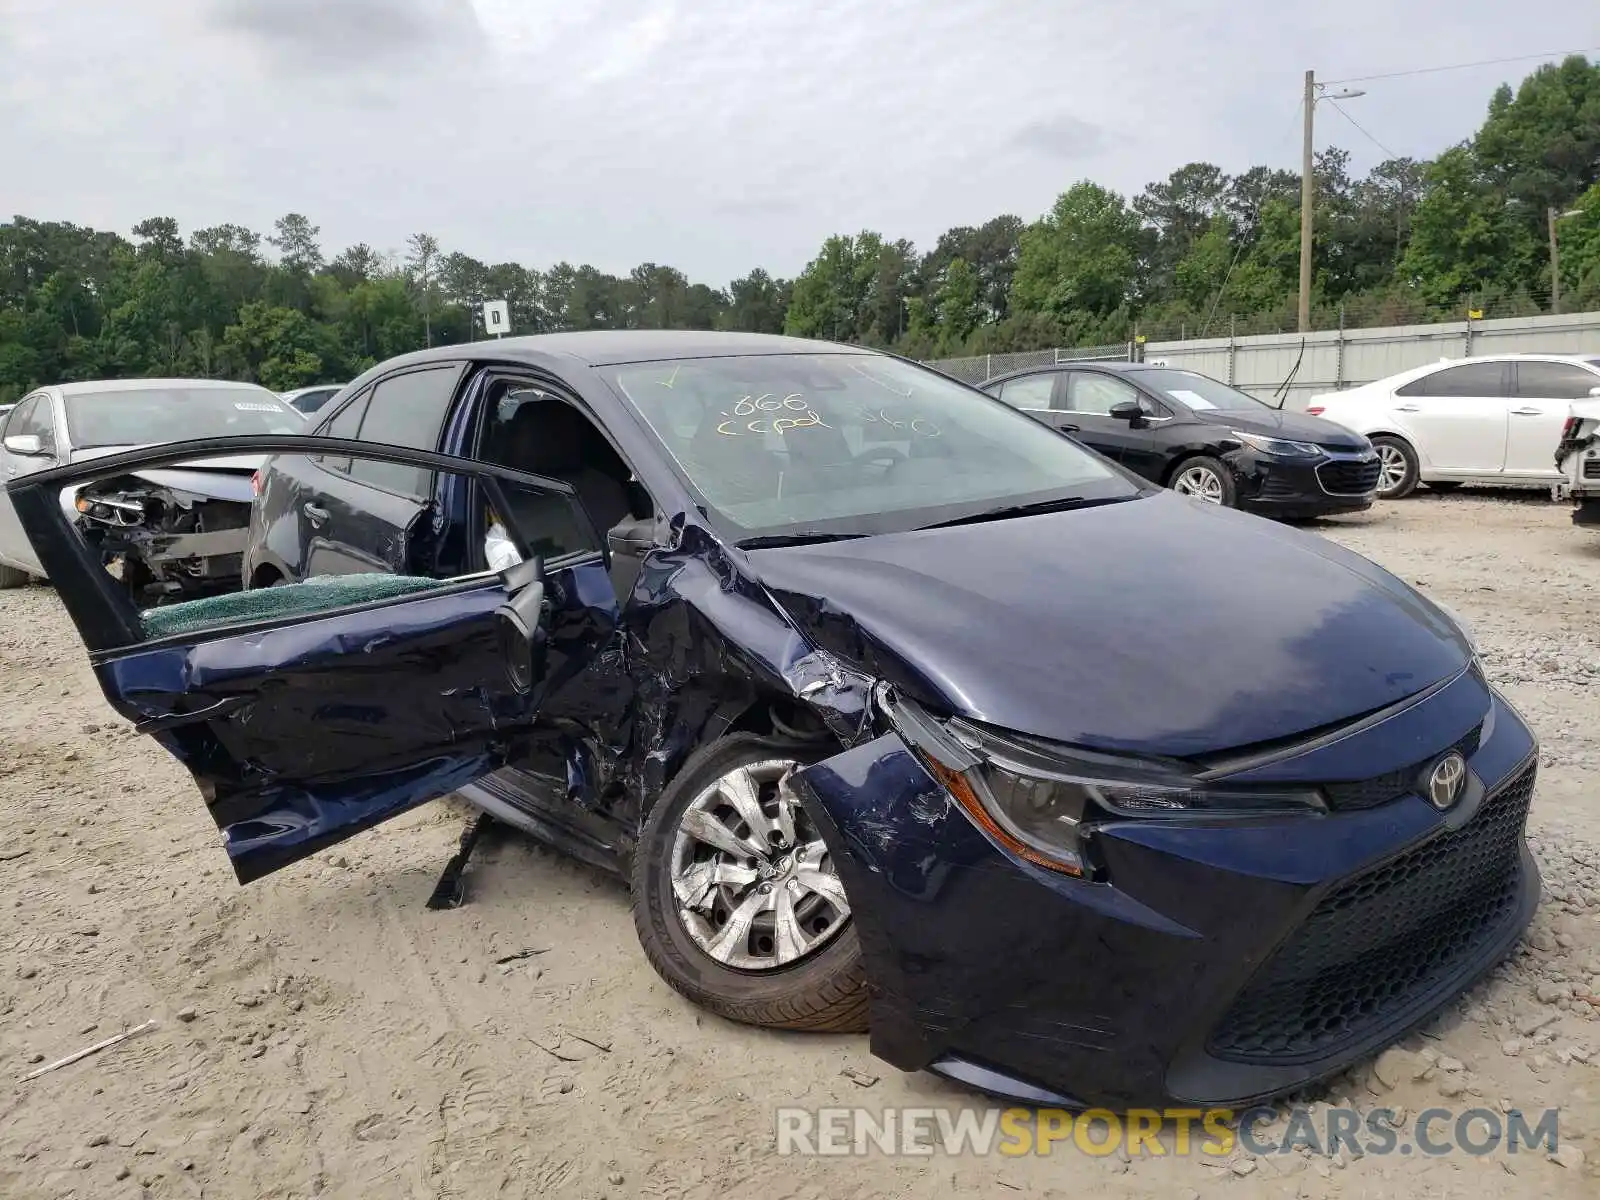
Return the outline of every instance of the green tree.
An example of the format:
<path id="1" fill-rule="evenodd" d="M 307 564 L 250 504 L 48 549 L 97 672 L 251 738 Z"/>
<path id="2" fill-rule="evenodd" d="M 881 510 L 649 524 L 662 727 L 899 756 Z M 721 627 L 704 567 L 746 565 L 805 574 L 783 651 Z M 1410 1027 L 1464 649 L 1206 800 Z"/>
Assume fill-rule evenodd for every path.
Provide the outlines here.
<path id="1" fill-rule="evenodd" d="M 784 329 L 790 335 L 839 341 L 857 341 L 870 327 L 872 290 L 878 275 L 883 245 L 880 235 L 867 230 L 855 236 L 835 235 L 825 241 L 819 253 L 795 279 Z"/>
<path id="2" fill-rule="evenodd" d="M 1515 90 L 1503 85 L 1492 98 L 1487 117 L 1471 146 L 1481 172 L 1508 204 L 1512 215 L 1532 240 L 1542 237 L 1548 208 L 1563 210 L 1600 180 L 1600 65 L 1575 54 L 1558 65 L 1540 66 Z"/>
<path id="3" fill-rule="evenodd" d="M 287 390 L 318 381 L 323 372 L 322 339 L 317 328 L 305 314 L 293 309 L 252 302 L 241 309 L 238 322 L 223 332 L 222 350 L 237 373 L 274 390 Z"/>
<path id="4" fill-rule="evenodd" d="M 436 276 L 440 252 L 438 240 L 426 233 L 416 233 L 407 242 L 408 254 L 405 265 L 417 293 L 423 318 L 425 347 L 431 347 L 433 343 L 432 322 L 437 281 Z"/>
<path id="5" fill-rule="evenodd" d="M 956 356 L 963 351 L 969 338 L 983 319 L 982 289 L 977 270 L 963 258 L 954 258 L 946 269 L 935 299 L 939 332 L 939 352 Z"/>
<path id="6" fill-rule="evenodd" d="M 1588 189 L 1569 210 L 1579 214 L 1562 220 L 1559 229 L 1564 308 L 1567 312 L 1600 307 L 1600 182 Z"/>
<path id="7" fill-rule="evenodd" d="M 1427 170 L 1427 193 L 1413 215 L 1411 235 L 1401 269 L 1407 281 L 1430 303 L 1446 307 L 1473 295 L 1514 289 L 1519 281 L 1528 277 L 1535 244 L 1527 228 L 1508 208 L 1505 195 L 1480 169 L 1470 146 L 1462 145 L 1446 151 Z"/>
<path id="8" fill-rule="evenodd" d="M 785 313 L 789 304 L 789 286 L 786 281 L 773 279 L 764 269 L 756 268 L 747 275 L 732 282 L 729 288 L 730 302 L 721 319 L 721 327 L 733 331 L 761 333 L 783 333 Z"/>
<path id="9" fill-rule="evenodd" d="M 1060 196 L 1049 214 L 1023 232 L 1011 298 L 1012 311 L 1050 314 L 1066 327 L 1087 332 L 1105 327 L 1104 318 L 1125 311 L 1133 298 L 1141 234 L 1139 217 L 1128 208 L 1121 196 L 1092 182 L 1082 181 Z"/>

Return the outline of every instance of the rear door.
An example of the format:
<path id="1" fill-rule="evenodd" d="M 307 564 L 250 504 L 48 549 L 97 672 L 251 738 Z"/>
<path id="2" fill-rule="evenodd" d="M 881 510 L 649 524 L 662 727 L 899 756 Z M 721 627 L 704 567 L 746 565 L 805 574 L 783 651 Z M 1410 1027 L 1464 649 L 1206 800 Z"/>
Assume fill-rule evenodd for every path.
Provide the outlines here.
<path id="1" fill-rule="evenodd" d="M 1554 465 L 1554 455 L 1572 401 L 1587 399 L 1591 389 L 1600 387 L 1600 375 L 1573 363 L 1554 361 L 1524 360 L 1513 363 L 1513 391 L 1509 411 L 1505 474 L 1515 476 L 1556 479 L 1562 474 Z"/>
<path id="2" fill-rule="evenodd" d="M 436 454 L 343 441 L 278 436 L 210 439 L 143 450 L 32 474 L 7 486 L 21 524 L 83 638 L 102 691 L 116 710 L 185 765 L 193 775 L 241 883 L 260 877 L 496 769 L 513 756 L 519 737 L 531 727 L 547 687 L 545 635 L 556 627 L 550 657 L 563 676 L 582 669 L 610 635 L 616 621 L 603 552 L 583 551 L 540 563 L 519 528 L 508 530 L 525 562 L 500 573 L 481 571 L 448 580 L 372 572 L 208 598 L 139 612 L 90 549 L 59 502 L 62 489 L 125 472 L 225 454 L 297 452 L 351 456 L 464 477 L 511 512 L 509 497 L 522 493 L 576 503 L 568 484 Z"/>
<path id="3" fill-rule="evenodd" d="M 1056 372 L 1048 371 L 1011 378 L 985 388 L 1005 403 L 1057 428 L 1061 428 L 1063 423 L 1053 406 L 1053 398 L 1059 377 Z"/>
<path id="4" fill-rule="evenodd" d="M 315 495 L 295 495 L 290 502 L 298 506 L 307 530 L 305 576 L 330 575 L 395 569 L 404 540 L 402 534 L 431 502 L 435 483 L 432 471 L 425 467 L 358 457 L 322 456 L 317 466 L 334 477 L 326 480 L 300 470 L 293 474 L 311 482 Z M 464 370 L 462 363 L 447 363 L 408 369 L 379 380 L 338 412 L 328 426 L 329 435 L 420 450 L 433 450 Z"/>
<path id="5" fill-rule="evenodd" d="M 1447 367 L 1406 384 L 1396 391 L 1391 409 L 1402 432 L 1409 436 L 1427 468 L 1454 473 L 1487 476 L 1500 474 L 1506 463 L 1511 362 L 1495 361 Z"/>

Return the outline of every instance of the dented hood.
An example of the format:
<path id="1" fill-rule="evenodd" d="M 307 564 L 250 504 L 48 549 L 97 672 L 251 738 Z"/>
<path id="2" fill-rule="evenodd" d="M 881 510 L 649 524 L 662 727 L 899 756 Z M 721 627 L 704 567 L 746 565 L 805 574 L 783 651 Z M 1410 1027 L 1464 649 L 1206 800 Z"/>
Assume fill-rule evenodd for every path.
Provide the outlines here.
<path id="1" fill-rule="evenodd" d="M 1391 574 L 1326 540 L 1259 518 L 1161 493 L 1107 506 L 840 542 L 749 552 L 752 570 L 810 639 L 828 650 L 953 712 L 1002 727 L 1085 746 L 1179 756 L 1204 754 L 1302 733 L 1389 705 L 1459 671 L 1472 656 L 1464 635 L 1437 608 Z"/>

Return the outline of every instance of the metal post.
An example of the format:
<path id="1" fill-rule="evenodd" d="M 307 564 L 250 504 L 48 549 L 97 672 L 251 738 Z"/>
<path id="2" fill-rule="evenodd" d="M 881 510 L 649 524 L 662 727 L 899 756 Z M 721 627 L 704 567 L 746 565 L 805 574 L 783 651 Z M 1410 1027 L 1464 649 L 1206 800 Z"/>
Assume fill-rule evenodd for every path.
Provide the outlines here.
<path id="1" fill-rule="evenodd" d="M 1552 205 L 1547 211 L 1552 292 L 1552 313 L 1561 314 L 1560 278 L 1559 273 L 1559 254 L 1557 228 L 1558 218 L 1557 210 Z"/>
<path id="2" fill-rule="evenodd" d="M 985 376 L 986 380 L 993 377 L 992 364 L 992 354 L 985 354 Z"/>
<path id="3" fill-rule="evenodd" d="M 1316 99 L 1314 71 L 1308 70 L 1305 75 L 1304 96 L 1302 172 L 1300 269 L 1298 311 L 1298 328 L 1301 333 L 1309 332 L 1311 320 L 1310 312 L 1313 234 L 1314 184 L 1314 107 Z"/>
<path id="4" fill-rule="evenodd" d="M 1345 330 L 1345 307 L 1341 301 L 1338 313 L 1338 320 L 1336 350 L 1336 390 L 1342 390 L 1344 382 Z"/>
<path id="5" fill-rule="evenodd" d="M 1228 350 L 1228 357 L 1227 382 L 1230 386 L 1234 384 L 1235 380 L 1236 350 L 1236 314 L 1230 314 L 1230 328 Z"/>

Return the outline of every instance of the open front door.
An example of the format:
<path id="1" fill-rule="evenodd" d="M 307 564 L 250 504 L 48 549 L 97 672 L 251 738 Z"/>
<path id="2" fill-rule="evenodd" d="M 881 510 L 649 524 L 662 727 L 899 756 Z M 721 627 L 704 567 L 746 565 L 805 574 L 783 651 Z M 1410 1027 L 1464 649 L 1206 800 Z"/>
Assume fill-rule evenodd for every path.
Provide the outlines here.
<path id="1" fill-rule="evenodd" d="M 513 739 L 533 723 L 545 687 L 545 637 L 557 626 L 556 668 L 569 672 L 604 639 L 611 614 L 586 610 L 582 574 L 605 572 L 603 549 L 578 549 L 543 564 L 532 556 L 523 530 L 506 530 L 524 561 L 503 571 L 440 579 L 426 573 L 446 528 L 455 488 L 479 486 L 498 512 L 513 511 L 507 496 L 522 491 L 577 505 L 565 483 L 445 456 L 344 440 L 277 436 L 181 443 L 37 473 L 7 488 L 23 527 L 85 641 L 100 684 L 112 706 L 181 761 L 193 774 L 241 882 L 251 881 L 502 766 Z M 353 574 L 289 581 L 275 587 L 232 592 L 139 611 L 74 503 L 87 485 L 136 470 L 229 454 L 365 457 L 430 473 L 434 496 L 408 528 L 394 532 L 396 573 Z M 269 504 L 270 479 L 240 539 L 246 563 L 259 546 L 307 536 L 300 521 L 317 500 L 300 487 L 286 504 Z"/>

